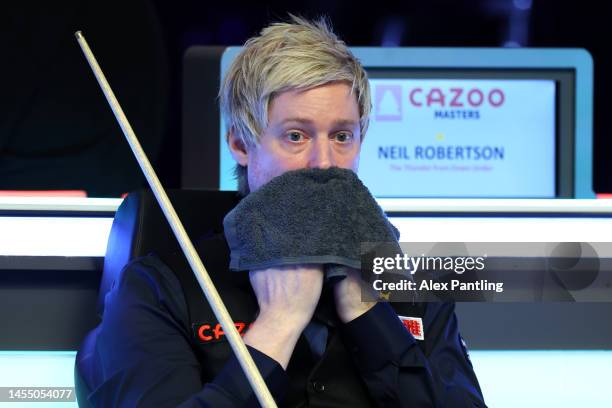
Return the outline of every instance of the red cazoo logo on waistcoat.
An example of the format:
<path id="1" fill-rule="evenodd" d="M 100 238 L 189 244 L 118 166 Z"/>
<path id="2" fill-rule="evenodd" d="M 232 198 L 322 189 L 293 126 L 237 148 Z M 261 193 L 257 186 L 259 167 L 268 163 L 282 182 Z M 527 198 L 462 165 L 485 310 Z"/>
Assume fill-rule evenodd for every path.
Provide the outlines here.
<path id="1" fill-rule="evenodd" d="M 195 323 L 192 325 L 194 337 L 201 343 L 210 343 L 224 340 L 225 334 L 220 323 Z M 237 320 L 234 324 L 239 334 L 243 336 L 253 323 L 238 322 Z"/>

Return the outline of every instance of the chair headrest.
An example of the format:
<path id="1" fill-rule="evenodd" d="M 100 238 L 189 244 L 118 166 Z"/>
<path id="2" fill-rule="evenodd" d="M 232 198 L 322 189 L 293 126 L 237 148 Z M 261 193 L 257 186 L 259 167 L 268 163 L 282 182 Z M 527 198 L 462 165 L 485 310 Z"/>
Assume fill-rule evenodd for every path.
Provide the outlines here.
<path id="1" fill-rule="evenodd" d="M 97 309 L 99 316 L 103 314 L 105 297 L 123 268 L 130 260 L 153 252 L 166 253 L 181 249 L 151 190 L 141 190 L 129 194 L 117 210 L 112 226 L 108 241 L 98 299 Z M 238 203 L 239 197 L 236 192 L 195 190 L 168 190 L 167 193 L 185 229 L 192 240 L 210 232 L 221 232 L 223 228 L 223 219 L 226 213 Z"/>

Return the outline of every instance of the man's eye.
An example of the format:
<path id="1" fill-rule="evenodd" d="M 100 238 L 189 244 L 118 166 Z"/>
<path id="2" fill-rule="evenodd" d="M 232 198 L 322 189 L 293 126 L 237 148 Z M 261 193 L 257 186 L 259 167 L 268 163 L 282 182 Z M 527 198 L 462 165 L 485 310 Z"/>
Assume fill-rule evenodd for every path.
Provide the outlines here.
<path id="1" fill-rule="evenodd" d="M 304 137 L 301 133 L 297 132 L 291 132 L 287 134 L 287 137 L 288 141 L 295 143 L 300 142 L 302 141 Z"/>
<path id="2" fill-rule="evenodd" d="M 347 143 L 351 141 L 353 136 L 352 135 L 352 134 L 345 132 L 340 132 L 335 135 L 336 142 L 337 141 L 341 143 Z"/>

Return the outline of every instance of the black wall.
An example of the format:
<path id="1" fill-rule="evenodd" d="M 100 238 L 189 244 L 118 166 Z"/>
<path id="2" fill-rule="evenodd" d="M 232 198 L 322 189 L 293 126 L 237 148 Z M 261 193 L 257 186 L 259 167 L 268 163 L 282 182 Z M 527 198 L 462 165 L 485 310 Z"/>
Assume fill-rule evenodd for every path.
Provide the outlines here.
<path id="1" fill-rule="evenodd" d="M 382 44 L 404 46 L 501 46 L 510 41 L 533 47 L 584 47 L 594 56 L 595 68 L 594 186 L 595 192 L 612 192 L 612 163 L 608 160 L 610 127 L 605 117 L 611 106 L 608 97 L 612 86 L 607 74 L 612 68 L 612 63 L 606 36 L 611 16 L 603 2 L 590 1 L 498 0 L 447 0 L 387 2 L 377 1 L 367 5 L 329 0 L 253 2 L 241 1 L 224 2 L 145 0 L 90 2 L 67 0 L 52 2 L 27 0 L 0 5 L 1 48 L 0 82 L 0 189 L 84 189 L 94 196 L 114 196 L 139 187 L 143 182 L 140 172 L 72 36 L 73 31 L 81 29 L 85 32 L 142 143 L 167 187 L 180 187 L 181 62 L 184 51 L 191 45 L 239 45 L 271 21 L 286 18 L 288 12 L 314 17 L 323 14 L 329 16 L 337 31 L 350 46 L 374 46 Z"/>

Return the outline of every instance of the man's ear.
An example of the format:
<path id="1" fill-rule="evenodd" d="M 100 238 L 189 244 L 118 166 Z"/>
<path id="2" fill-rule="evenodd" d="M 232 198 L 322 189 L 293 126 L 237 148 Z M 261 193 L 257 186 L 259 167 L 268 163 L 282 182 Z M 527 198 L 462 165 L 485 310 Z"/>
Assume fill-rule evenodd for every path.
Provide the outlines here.
<path id="1" fill-rule="evenodd" d="M 248 153 L 246 145 L 238 135 L 237 136 L 233 127 L 227 134 L 227 141 L 230 152 L 236 162 L 242 166 L 247 166 L 248 162 Z"/>

